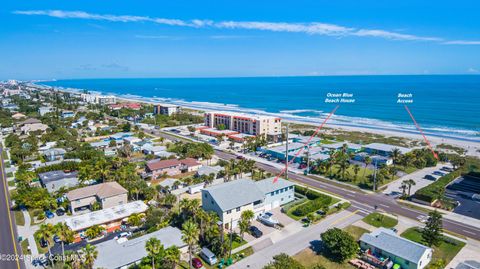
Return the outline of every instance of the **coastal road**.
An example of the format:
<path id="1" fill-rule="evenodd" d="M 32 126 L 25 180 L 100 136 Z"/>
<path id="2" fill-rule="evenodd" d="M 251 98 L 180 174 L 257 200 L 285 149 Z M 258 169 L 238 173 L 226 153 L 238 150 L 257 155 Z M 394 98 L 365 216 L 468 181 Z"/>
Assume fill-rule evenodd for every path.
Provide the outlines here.
<path id="1" fill-rule="evenodd" d="M 394 214 L 410 218 L 416 220 L 420 216 L 426 216 L 427 214 L 400 204 L 394 199 L 382 194 L 368 194 L 363 192 L 351 190 L 347 188 L 322 181 L 306 176 L 292 173 L 288 173 L 289 180 L 293 180 L 303 184 L 324 190 L 342 197 L 350 201 L 354 210 L 359 210 L 367 213 L 375 211 L 375 205 L 378 210 L 382 210 L 391 214 Z M 473 239 L 480 240 L 480 227 L 477 227 L 463 223 L 444 218 L 443 221 L 443 228 L 447 230 Z M 272 166 L 257 162 L 257 167 L 261 168 L 270 173 L 275 174 L 280 173 L 280 169 Z M 218 150 L 214 153 L 222 159 L 232 159 L 237 157 L 234 154 L 228 153 Z"/>
<path id="2" fill-rule="evenodd" d="M 4 162 L 2 155 L 2 148 L 0 148 L 0 175 L 1 179 L 0 196 L 0 264 L 0 269 L 25 269 L 25 264 L 22 258 L 22 251 L 20 245 L 17 241 L 18 237 L 16 227 L 14 213 L 10 210 L 11 204 L 8 188 L 7 178 L 6 178 Z"/>

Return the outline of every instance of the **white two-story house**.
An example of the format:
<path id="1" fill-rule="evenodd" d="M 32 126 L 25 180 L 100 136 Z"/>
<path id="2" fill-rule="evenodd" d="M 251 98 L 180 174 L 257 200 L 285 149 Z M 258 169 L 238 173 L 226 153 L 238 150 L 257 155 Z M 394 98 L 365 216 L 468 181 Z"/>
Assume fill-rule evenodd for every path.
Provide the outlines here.
<path id="1" fill-rule="evenodd" d="M 294 200 L 294 183 L 280 178 L 275 183 L 273 177 L 259 181 L 254 181 L 247 179 L 240 179 L 206 188 L 202 190 L 202 206 L 204 210 L 216 212 L 223 224 L 225 229 L 229 229 L 231 224 L 234 229 L 236 227 L 243 211 L 248 210 L 252 210 L 257 216 L 277 207 Z"/>

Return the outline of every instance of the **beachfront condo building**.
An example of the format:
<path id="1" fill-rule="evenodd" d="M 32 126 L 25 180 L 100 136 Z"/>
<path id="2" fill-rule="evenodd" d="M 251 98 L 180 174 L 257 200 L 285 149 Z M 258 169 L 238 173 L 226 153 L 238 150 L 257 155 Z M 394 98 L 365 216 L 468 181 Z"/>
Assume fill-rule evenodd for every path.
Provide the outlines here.
<path id="1" fill-rule="evenodd" d="M 171 116 L 171 115 L 179 112 L 180 111 L 180 107 L 178 105 L 170 104 L 156 104 L 155 106 L 154 104 L 154 109 L 153 113 L 156 115 L 158 114 Z"/>
<path id="2" fill-rule="evenodd" d="M 208 112 L 204 114 L 205 126 L 212 128 L 232 130 L 241 133 L 257 136 L 276 136 L 281 134 L 281 118 L 271 116 L 253 115 L 230 112 Z"/>

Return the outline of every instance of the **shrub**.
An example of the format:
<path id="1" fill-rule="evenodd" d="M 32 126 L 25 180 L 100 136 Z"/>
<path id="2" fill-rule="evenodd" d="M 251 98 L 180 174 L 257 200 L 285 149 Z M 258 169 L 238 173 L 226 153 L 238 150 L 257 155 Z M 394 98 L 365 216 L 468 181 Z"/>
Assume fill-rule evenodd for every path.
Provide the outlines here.
<path id="1" fill-rule="evenodd" d="M 332 200 L 333 199 L 329 196 L 325 196 L 327 195 L 320 194 L 320 197 L 316 198 L 317 199 L 307 201 L 306 203 L 302 204 L 295 208 L 292 214 L 299 217 L 307 215 L 309 213 L 314 212 L 318 210 L 323 209 L 329 206 Z"/>

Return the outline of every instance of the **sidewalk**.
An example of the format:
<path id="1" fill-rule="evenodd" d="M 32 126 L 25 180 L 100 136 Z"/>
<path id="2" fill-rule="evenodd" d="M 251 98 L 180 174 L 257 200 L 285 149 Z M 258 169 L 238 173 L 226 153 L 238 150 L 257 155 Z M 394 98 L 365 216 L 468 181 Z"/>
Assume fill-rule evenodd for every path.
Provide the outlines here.
<path id="1" fill-rule="evenodd" d="M 22 210 L 23 216 L 25 220 L 25 225 L 23 226 L 17 226 L 19 235 L 28 240 L 28 245 L 29 243 L 31 255 L 33 259 L 39 257 L 39 252 L 35 241 L 34 234 L 38 229 L 38 226 L 31 226 L 32 221 L 31 220 L 30 215 L 27 210 Z M 29 268 L 34 268 L 32 264 L 28 262 L 25 262 L 28 269 Z"/>

